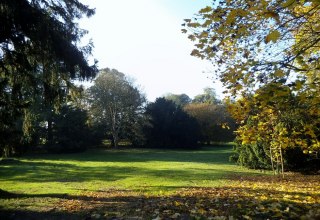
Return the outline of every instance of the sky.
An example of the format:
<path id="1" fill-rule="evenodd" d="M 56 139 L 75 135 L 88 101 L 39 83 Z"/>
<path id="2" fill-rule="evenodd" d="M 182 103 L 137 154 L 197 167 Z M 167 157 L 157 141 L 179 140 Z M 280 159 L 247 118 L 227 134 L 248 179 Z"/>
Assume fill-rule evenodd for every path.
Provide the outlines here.
<path id="1" fill-rule="evenodd" d="M 193 48 L 193 43 L 188 39 L 186 34 L 181 33 L 183 19 L 190 18 L 203 7 L 210 5 L 211 0 L 94 0 L 82 0 L 82 2 L 96 9 L 96 14 L 92 17 L 88 19 L 82 19 L 79 26 L 89 31 L 86 39 L 91 38 L 94 44 L 93 57 L 99 61 L 98 68 L 113 68 L 135 79 L 135 84 L 139 86 L 146 95 L 149 101 L 153 101 L 158 97 L 160 97 L 168 93 L 179 94 L 185 93 L 192 98 L 196 95 L 202 93 L 205 87 L 212 87 L 216 89 L 217 93 L 221 99 L 221 85 L 212 81 L 212 66 L 209 61 L 205 61 L 191 56 L 190 54 Z"/>

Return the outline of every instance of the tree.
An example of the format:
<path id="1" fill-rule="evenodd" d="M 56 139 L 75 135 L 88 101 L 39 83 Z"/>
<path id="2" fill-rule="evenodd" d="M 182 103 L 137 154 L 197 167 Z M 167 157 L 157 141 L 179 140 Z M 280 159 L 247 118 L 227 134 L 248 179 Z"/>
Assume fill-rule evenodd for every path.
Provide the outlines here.
<path id="1" fill-rule="evenodd" d="M 157 98 L 155 102 L 148 105 L 146 109 L 146 114 L 149 119 L 149 125 L 145 126 L 145 131 L 147 142 L 147 147 L 165 147 L 163 148 L 175 147 L 188 148 L 197 146 L 197 142 L 199 139 L 199 128 L 196 119 L 188 115 L 180 106 L 176 105 L 173 101 L 167 100 L 164 98 Z"/>
<path id="2" fill-rule="evenodd" d="M 202 103 L 192 103 L 185 106 L 184 109 L 187 113 L 196 119 L 199 125 L 201 134 L 201 141 L 205 143 L 210 144 L 211 141 L 216 142 L 226 142 L 233 141 L 235 137 L 233 132 L 236 130 L 235 121 L 231 117 L 227 110 L 226 106 L 221 104 L 217 105 L 218 104 Z"/>
<path id="3" fill-rule="evenodd" d="M 73 93 L 63 94 L 63 103 L 59 108 L 55 110 L 44 102 L 44 98 L 40 94 L 34 98 L 35 100 L 30 107 L 24 111 L 24 116 L 17 119 L 16 126 L 16 138 L 9 138 L 16 141 L 12 146 L 11 151 L 12 154 L 20 154 L 30 149 L 34 149 L 35 146 L 53 152 L 59 153 L 66 152 L 70 153 L 85 150 L 88 145 L 92 143 L 92 133 L 88 123 L 88 114 L 83 105 L 79 104 L 79 100 L 83 99 L 82 95 L 84 90 L 80 87 L 78 90 L 72 89 Z"/>
<path id="4" fill-rule="evenodd" d="M 296 82 L 292 86 L 298 91 L 305 82 L 301 79 L 310 78 L 314 78 L 310 83 L 314 86 L 319 85 L 319 72 L 320 64 L 319 57 L 320 37 L 319 32 L 320 6 L 319 1 L 315 0 L 298 1 L 292 0 L 267 0 L 261 1 L 239 0 L 233 0 L 229 1 L 224 1 L 214 2 L 212 6 L 208 6 L 199 11 L 199 15 L 192 19 L 185 19 L 185 24 L 192 33 L 188 36 L 191 40 L 196 41 L 195 45 L 197 49 L 193 50 L 192 55 L 205 59 L 212 60 L 218 75 L 229 91 L 233 94 L 241 94 L 242 90 L 254 89 L 257 85 L 280 80 Z M 299 77 L 292 78 L 291 76 L 297 74 Z M 188 33 L 187 28 L 181 31 Z"/>
<path id="5" fill-rule="evenodd" d="M 269 158 L 271 168 L 279 172 L 280 166 L 283 173 L 285 161 L 288 157 L 287 153 L 298 147 L 301 151 L 316 157 L 319 150 L 319 144 L 318 140 L 320 136 L 319 124 L 317 116 L 318 112 L 312 114 L 309 110 L 311 107 L 308 102 L 303 101 L 300 96 L 292 92 L 289 86 L 278 84 L 269 84 L 256 91 L 255 95 L 247 96 L 229 104 L 230 110 L 234 118 L 236 118 L 241 125 L 237 131 L 237 139 L 240 145 L 247 146 L 253 150 L 258 149 L 263 150 L 263 154 L 257 154 L 253 156 L 262 161 L 261 155 Z M 283 96 L 272 96 L 269 91 L 274 91 L 274 93 L 281 93 Z M 244 149 L 240 151 L 240 159 L 241 153 L 246 151 L 243 146 L 238 147 Z M 268 105 L 260 104 L 265 102 L 269 103 Z M 304 160 L 301 157 L 296 160 Z M 258 162 L 255 166 L 260 166 Z M 292 164 L 286 164 L 290 166 Z"/>
<path id="6" fill-rule="evenodd" d="M 9 146 L 8 134 L 14 129 L 15 122 L 20 117 L 27 119 L 25 111 L 35 101 L 35 97 L 40 94 L 45 98 L 45 102 L 50 106 L 61 103 L 61 94 L 72 86 L 72 79 L 88 79 L 93 77 L 96 72 L 96 67 L 88 65 L 87 56 L 91 54 L 92 43 L 88 44 L 86 47 L 80 48 L 78 44 L 81 38 L 86 32 L 78 27 L 77 21 L 81 18 L 83 14 L 89 17 L 93 15 L 94 11 L 81 3 L 77 0 L 68 1 L 64 0 L 60 1 L 36 0 L 32 1 L 26 0 L 5 0 L 0 2 L 0 21 L 1 25 L 0 38 L 0 123 L 0 147 L 3 149 Z"/>
<path id="7" fill-rule="evenodd" d="M 90 87 L 88 91 L 90 99 L 89 101 L 92 115 L 97 123 L 104 123 L 106 130 L 111 132 L 113 144 L 117 148 L 119 140 L 121 134 L 129 133 L 130 127 L 138 123 L 139 116 L 142 112 L 145 99 L 141 93 L 124 74 L 114 69 L 110 69 L 106 68 L 101 70 L 92 87 Z"/>
<path id="8" fill-rule="evenodd" d="M 266 155 L 270 157 L 270 166 L 274 168 L 274 163 L 283 165 L 283 153 L 294 145 L 305 151 L 317 155 L 320 148 L 319 134 L 320 114 L 319 110 L 320 106 L 320 61 L 319 57 L 320 39 L 319 31 L 320 7 L 319 1 L 313 0 L 300 1 L 292 0 L 281 1 L 277 0 L 252 1 L 246 0 L 215 2 L 212 7 L 209 6 L 199 11 L 199 15 L 193 19 L 186 19 L 185 25 L 192 32 L 188 37 L 196 43 L 192 55 L 205 59 L 211 60 L 214 64 L 217 75 L 225 85 L 227 90 L 237 100 L 230 107 L 231 112 L 236 118 L 240 124 L 237 135 L 243 146 L 250 145 L 263 146 L 256 141 L 264 135 L 263 147 L 267 150 Z M 293 99 L 296 104 L 294 109 L 290 106 Z M 295 121 L 296 116 L 301 120 Z M 307 137 L 309 141 L 302 141 Z M 181 30 L 186 33 L 188 29 Z"/>
<path id="9" fill-rule="evenodd" d="M 164 97 L 165 99 L 173 101 L 175 104 L 182 107 L 190 103 L 191 101 L 191 99 L 188 95 L 184 94 L 172 94 L 170 93 L 168 94 Z"/>
<path id="10" fill-rule="evenodd" d="M 217 98 L 216 93 L 214 88 L 210 88 L 208 87 L 204 89 L 202 94 L 196 95 L 192 101 L 192 103 L 201 103 L 214 104 L 218 104 L 220 102 Z"/>
<path id="11" fill-rule="evenodd" d="M 90 143 L 91 137 L 90 138 L 91 133 L 87 124 L 88 116 L 86 111 L 70 105 L 65 105 L 60 109 L 59 113 L 53 115 L 53 129 L 52 133 L 53 139 L 53 144 L 48 146 L 51 152 L 60 153 L 71 153 L 84 151 Z"/>

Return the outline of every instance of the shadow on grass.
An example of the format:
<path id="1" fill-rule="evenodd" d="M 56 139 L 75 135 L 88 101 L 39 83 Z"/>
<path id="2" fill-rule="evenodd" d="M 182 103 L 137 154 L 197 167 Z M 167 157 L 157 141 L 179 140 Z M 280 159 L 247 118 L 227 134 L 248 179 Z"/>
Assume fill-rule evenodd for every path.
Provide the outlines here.
<path id="1" fill-rule="evenodd" d="M 63 219 L 70 220 L 87 219 L 82 216 L 76 213 L 58 212 L 50 212 L 32 211 L 28 211 L 18 210 L 20 211 L 14 210 L 16 211 L 8 210 L 1 210 L 0 213 L 0 219 L 11 220 L 38 220 L 36 219 L 43 220 L 43 219 L 50 220 L 59 220 Z"/>
<path id="2" fill-rule="evenodd" d="M 244 219 L 248 217 L 255 219 L 299 219 L 304 215 L 311 215 L 310 219 L 320 219 L 319 177 L 301 176 L 297 179 L 289 177 L 283 180 L 272 177 L 247 177 L 247 172 L 217 169 L 214 164 L 222 164 L 229 165 L 227 161 L 230 154 L 230 148 L 223 148 L 192 151 L 131 150 L 122 150 L 102 151 L 71 155 L 49 155 L 40 158 L 46 162 L 33 161 L 34 157 L 8 164 L 0 164 L 0 176 L 5 180 L 35 183 L 56 182 L 70 182 L 72 186 L 74 183 L 98 180 L 108 181 L 112 182 L 137 175 L 161 179 L 170 179 L 172 184 L 157 185 L 153 186 L 151 182 L 147 183 L 137 191 L 104 189 L 96 190 L 81 190 L 81 195 L 72 195 L 60 193 L 30 194 L 18 194 L 4 191 L 0 191 L 0 219 L 131 219 L 154 219 L 158 217 L 164 219 L 192 219 L 199 218 L 207 219 L 214 216 L 232 216 L 236 219 Z M 133 162 L 150 162 L 148 161 L 195 162 L 206 165 L 199 168 L 170 167 L 163 169 L 156 167 L 135 167 Z M 214 188 L 192 187 L 194 182 L 210 181 L 216 179 L 233 181 L 236 185 Z M 118 166 L 101 163 L 88 165 L 84 161 L 103 162 L 129 162 Z M 160 191 L 167 191 L 179 190 L 176 194 L 168 196 L 161 195 Z M 187 180 L 189 184 L 174 186 L 175 181 Z M 160 196 L 148 196 L 147 194 L 158 190 Z M 260 184 L 259 188 L 254 188 L 254 184 Z M 70 163 L 70 161 L 80 161 L 80 163 Z M 44 207 L 40 204 L 48 204 L 48 207 Z"/>
<path id="3" fill-rule="evenodd" d="M 244 174 L 247 172 L 224 170 L 225 167 L 218 169 L 213 165 L 231 165 L 228 160 L 228 156 L 231 154 L 230 147 L 220 147 L 216 148 L 204 148 L 199 150 L 193 151 L 159 150 L 149 149 L 109 150 L 97 151 L 77 154 L 48 155 L 29 157 L 23 160 L 14 160 L 14 162 L 7 164 L 0 164 L 0 173 L 1 179 L 8 181 L 33 182 L 67 182 L 82 182 L 99 180 L 104 181 L 111 182 L 137 176 L 151 177 L 154 179 L 159 179 L 175 181 L 181 181 L 190 180 L 191 185 L 193 181 L 209 181 L 218 179 L 223 179 L 226 175 L 233 174 Z M 168 167 L 161 169 L 148 164 L 149 167 L 140 165 L 135 167 L 135 162 L 176 162 L 183 163 L 178 165 L 171 164 L 178 167 Z M 196 166 L 196 168 L 188 167 L 189 168 L 179 167 L 188 162 L 196 162 L 205 166 Z M 90 164 L 81 162 L 100 162 L 102 163 Z M 115 162 L 110 164 L 104 162 Z"/>
<path id="4" fill-rule="evenodd" d="M 85 182 L 98 180 L 111 182 L 137 176 L 142 176 L 159 180 L 182 181 L 188 180 L 191 185 L 194 180 L 196 182 L 218 180 L 217 179 L 223 180 L 227 178 L 227 176 L 234 175 L 243 175 L 247 172 L 224 170 L 208 166 L 207 168 L 167 168 L 161 169 L 154 167 L 136 167 L 128 165 L 124 166 L 124 165 L 119 166 L 113 165 L 80 166 L 64 163 L 42 162 L 25 161 L 21 161 L 18 163 L 13 165 L 0 167 L 0 176 L 5 177 L 5 180 L 33 183 L 42 182 L 42 183 L 49 182 L 59 182 L 63 183 L 72 182 Z"/>
<path id="5" fill-rule="evenodd" d="M 87 167 L 85 166 L 78 166 L 70 164 L 58 163 L 34 162 L 26 162 L 22 161 L 17 164 L 11 166 L 1 167 L 0 172 L 0 176 L 6 176 L 6 180 L 18 181 L 27 182 L 79 182 L 97 180 L 110 181 L 114 181 L 128 177 L 127 174 L 136 171 L 136 169 L 131 167 L 104 166 Z"/>
<path id="6" fill-rule="evenodd" d="M 63 160 L 73 161 L 108 162 L 147 162 L 151 161 L 174 162 L 192 162 L 212 164 L 230 164 L 229 157 L 232 153 L 232 146 L 217 146 L 215 147 L 203 147 L 199 149 L 195 150 L 181 150 L 163 149 L 165 150 L 157 149 L 147 149 L 143 148 L 135 149 L 123 149 L 91 150 L 82 153 L 72 154 L 50 155 L 35 155 L 27 157 L 29 159 Z"/>
<path id="7" fill-rule="evenodd" d="M 138 194 L 132 191 L 109 190 L 90 193 L 79 196 L 52 194 L 35 195 L 17 194 L 12 198 L 31 198 L 44 198 L 51 197 L 60 199 L 51 211 L 45 212 L 2 210 L 0 216 L 4 219 L 13 215 L 13 219 L 18 219 L 25 214 L 26 219 L 56 219 L 56 217 L 60 217 L 64 219 L 71 219 L 75 218 L 82 219 L 100 218 L 107 219 L 153 219 L 157 217 L 164 219 L 195 219 L 193 218 L 206 219 L 216 216 L 226 216 L 227 220 L 231 215 L 236 219 L 300 219 L 303 215 L 308 219 L 316 219 L 320 218 L 319 205 L 317 202 L 317 196 L 307 192 L 299 192 L 298 194 L 291 192 L 292 196 L 298 195 L 299 199 L 289 200 L 282 197 L 289 192 L 272 189 L 250 189 L 238 187 L 198 188 L 187 188 L 172 196 L 147 196 Z M 316 199 L 305 202 L 305 198 L 313 197 Z"/>

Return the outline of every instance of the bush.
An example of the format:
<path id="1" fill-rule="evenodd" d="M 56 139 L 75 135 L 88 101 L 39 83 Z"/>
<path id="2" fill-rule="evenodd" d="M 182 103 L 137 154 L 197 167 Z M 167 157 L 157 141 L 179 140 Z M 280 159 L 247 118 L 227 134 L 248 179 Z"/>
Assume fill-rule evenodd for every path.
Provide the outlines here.
<path id="1" fill-rule="evenodd" d="M 243 145 L 239 143 L 238 142 L 234 148 L 235 152 L 235 154 L 230 157 L 230 160 L 237 163 L 242 166 L 254 169 L 270 169 L 271 167 L 269 158 L 267 154 L 267 148 L 261 143 L 260 143 L 253 145 Z"/>
<path id="2" fill-rule="evenodd" d="M 239 143 L 234 147 L 235 154 L 230 157 L 230 160 L 248 168 L 257 169 L 271 169 L 269 152 L 268 148 L 266 144 L 260 143 L 253 145 L 243 145 Z M 294 148 L 290 148 L 285 150 L 283 154 L 284 160 L 285 169 L 289 171 L 316 171 L 320 170 L 320 159 L 314 158 L 308 154 L 304 154 L 300 147 L 296 147 Z"/>

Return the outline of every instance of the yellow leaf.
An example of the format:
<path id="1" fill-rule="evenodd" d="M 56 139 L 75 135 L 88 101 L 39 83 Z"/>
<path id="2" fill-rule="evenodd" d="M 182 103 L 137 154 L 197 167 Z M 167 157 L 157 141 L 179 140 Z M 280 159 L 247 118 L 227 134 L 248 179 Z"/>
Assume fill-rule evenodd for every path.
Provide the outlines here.
<path id="1" fill-rule="evenodd" d="M 281 36 L 279 31 L 275 30 L 273 31 L 272 31 L 267 35 L 265 39 L 265 43 L 269 43 L 271 40 L 274 44 L 280 37 Z"/>
<path id="2" fill-rule="evenodd" d="M 195 41 L 196 39 L 197 38 L 193 35 L 189 35 L 188 37 L 191 41 Z"/>
<path id="3" fill-rule="evenodd" d="M 320 5 L 320 1 L 318 0 L 311 0 L 312 3 L 316 6 Z"/>
<path id="4" fill-rule="evenodd" d="M 296 90 L 300 90 L 302 88 L 303 84 L 303 82 L 299 80 L 297 80 L 296 83 Z"/>
<path id="5" fill-rule="evenodd" d="M 207 38 L 208 36 L 208 32 L 205 31 L 201 33 L 200 36 L 202 38 Z"/>
<path id="6" fill-rule="evenodd" d="M 212 8 L 209 6 L 208 6 L 204 8 L 199 11 L 199 13 L 208 13 L 212 11 Z"/>
<path id="7" fill-rule="evenodd" d="M 281 4 L 282 7 L 285 8 L 291 6 L 295 3 L 295 0 L 288 0 Z"/>
<path id="8" fill-rule="evenodd" d="M 278 22 L 280 22 L 280 18 L 278 13 L 272 11 L 268 11 L 264 13 L 264 16 L 267 18 L 272 18 L 276 20 Z"/>
<path id="9" fill-rule="evenodd" d="M 232 10 L 228 15 L 226 19 L 226 24 L 230 24 L 234 22 L 236 18 L 237 12 L 236 10 Z"/>
<path id="10" fill-rule="evenodd" d="M 285 76 L 285 74 L 283 70 L 276 70 L 274 73 L 275 76 L 277 77 L 281 77 Z"/>

